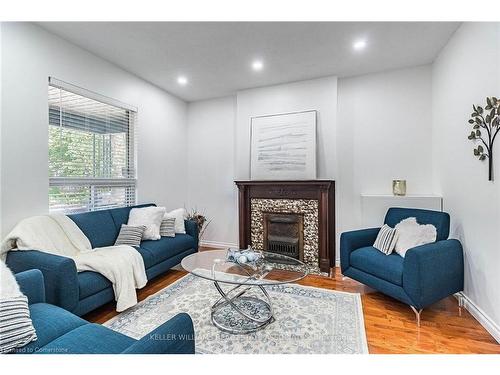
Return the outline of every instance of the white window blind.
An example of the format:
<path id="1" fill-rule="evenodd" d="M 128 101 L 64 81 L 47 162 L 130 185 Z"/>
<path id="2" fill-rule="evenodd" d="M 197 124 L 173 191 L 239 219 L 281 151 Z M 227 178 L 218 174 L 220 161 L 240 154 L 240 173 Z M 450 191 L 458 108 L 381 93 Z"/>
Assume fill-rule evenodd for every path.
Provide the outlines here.
<path id="1" fill-rule="evenodd" d="M 120 103 L 62 82 L 50 78 L 48 92 L 49 122 L 49 208 L 51 212 L 73 213 L 98 210 L 135 204 L 136 198 L 136 147 L 134 133 L 136 117 L 136 111 L 125 105 L 121 106 Z"/>

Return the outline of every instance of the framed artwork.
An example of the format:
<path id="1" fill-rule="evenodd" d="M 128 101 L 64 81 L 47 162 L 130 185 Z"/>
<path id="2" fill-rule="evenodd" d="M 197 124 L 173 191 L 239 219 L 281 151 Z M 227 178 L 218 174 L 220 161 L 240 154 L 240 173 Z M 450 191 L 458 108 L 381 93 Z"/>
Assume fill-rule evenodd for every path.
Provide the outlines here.
<path id="1" fill-rule="evenodd" d="M 251 179 L 258 180 L 305 180 L 316 179 L 316 118 L 318 113 L 314 110 L 307 111 L 255 117 L 251 118 L 251 150 L 250 161 Z"/>

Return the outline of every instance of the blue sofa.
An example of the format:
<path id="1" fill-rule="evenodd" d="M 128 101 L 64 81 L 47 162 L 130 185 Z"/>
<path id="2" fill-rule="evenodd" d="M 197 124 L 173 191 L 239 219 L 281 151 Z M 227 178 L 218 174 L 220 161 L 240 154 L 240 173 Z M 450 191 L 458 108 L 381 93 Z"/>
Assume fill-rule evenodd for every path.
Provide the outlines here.
<path id="1" fill-rule="evenodd" d="M 412 248 L 406 254 L 404 258 L 394 252 L 387 256 L 372 246 L 376 238 L 380 228 L 375 228 L 346 232 L 341 234 L 340 245 L 341 267 L 342 274 L 369 286 L 402 302 L 409 305 L 416 314 L 417 324 L 420 325 L 420 314 L 424 308 L 448 296 L 463 290 L 464 280 L 464 273 L 463 250 L 460 242 L 455 239 L 448 239 L 450 222 L 448 213 L 420 209 L 390 208 L 385 217 L 385 224 L 393 227 L 402 220 L 409 217 L 415 217 L 420 224 L 433 224 L 437 230 L 437 238 L 436 242 Z"/>
<path id="2" fill-rule="evenodd" d="M 69 258 L 33 250 L 31 251 L 9 251 L 6 262 L 12 272 L 17 273 L 31 269 L 40 269 L 44 276 L 47 302 L 65 309 L 81 316 L 107 303 L 115 300 L 111 282 L 99 273 L 88 271 L 78 273 L 74 261 Z M 148 280 L 160 275 L 181 262 L 184 257 L 198 250 L 198 230 L 196 222 L 185 220 L 186 234 L 178 234 L 174 237 L 163 237 L 159 240 L 153 241 L 143 241 L 137 250 L 143 258 Z M 130 210 L 133 206 L 113 209 L 68 215 L 89 239 L 93 248 L 113 245 L 123 224 L 127 223 Z M 146 207 L 154 204 L 143 204 L 135 207 Z"/>
<path id="3" fill-rule="evenodd" d="M 136 340 L 98 324 L 92 324 L 71 313 L 59 307 L 45 303 L 45 295 L 43 275 L 40 270 L 30 270 L 15 275 L 22 291 L 28 299 L 30 314 L 38 339 L 14 351 L 19 354 L 120 354 L 194 354 L 195 346 L 193 325 L 190 316 L 184 313 L 175 316 L 139 340 Z"/>

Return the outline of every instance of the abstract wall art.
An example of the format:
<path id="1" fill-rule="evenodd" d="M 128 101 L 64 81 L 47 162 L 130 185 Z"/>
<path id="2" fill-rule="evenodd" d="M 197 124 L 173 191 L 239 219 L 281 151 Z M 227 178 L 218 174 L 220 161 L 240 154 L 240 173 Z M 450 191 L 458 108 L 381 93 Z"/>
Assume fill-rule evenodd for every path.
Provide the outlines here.
<path id="1" fill-rule="evenodd" d="M 256 180 L 305 180 L 316 179 L 316 123 L 317 113 L 315 110 L 298 112 L 265 116 L 251 117 L 251 179 Z"/>

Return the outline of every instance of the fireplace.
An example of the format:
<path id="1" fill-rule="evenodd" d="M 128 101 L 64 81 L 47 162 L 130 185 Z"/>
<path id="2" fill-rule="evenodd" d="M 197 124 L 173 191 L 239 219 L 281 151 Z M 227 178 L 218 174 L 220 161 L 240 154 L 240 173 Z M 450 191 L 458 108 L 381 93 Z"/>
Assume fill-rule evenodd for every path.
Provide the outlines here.
<path id="1" fill-rule="evenodd" d="M 265 212 L 263 215 L 263 248 L 269 252 L 285 255 L 303 261 L 304 257 L 304 237 L 303 233 L 304 227 L 304 218 L 302 214 L 290 213 L 283 213 Z"/>
<path id="2" fill-rule="evenodd" d="M 246 248 L 250 246 L 258 250 L 263 250 L 287 255 L 303 261 L 313 273 L 330 273 L 331 269 L 335 264 L 335 182 L 330 180 L 313 180 L 309 181 L 235 181 L 239 191 L 239 248 Z"/>

